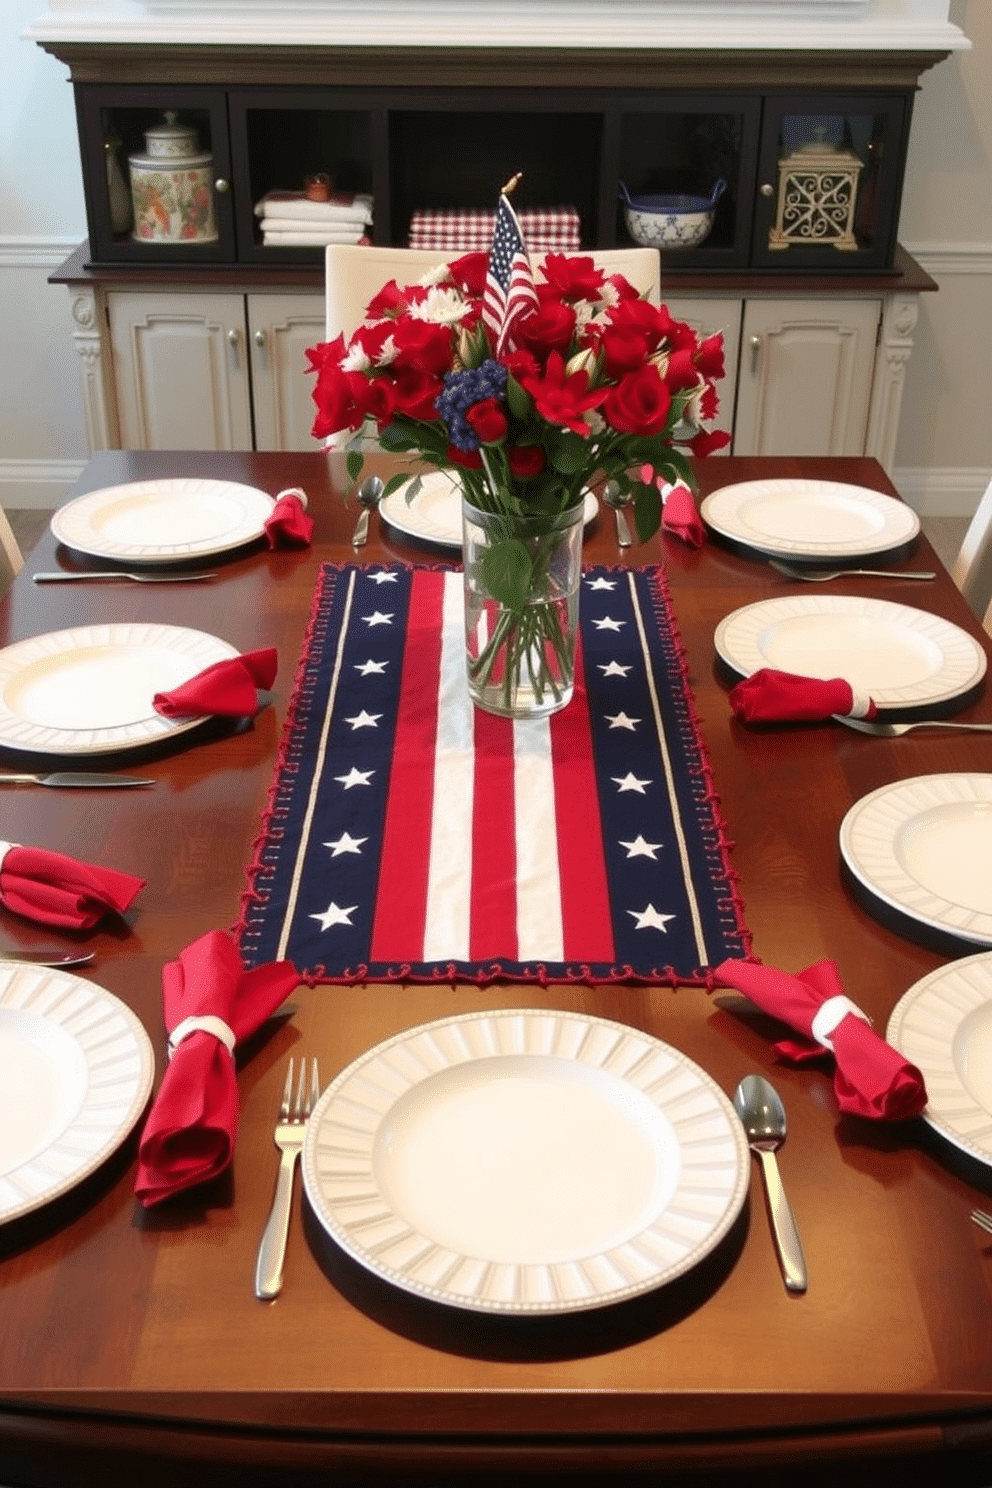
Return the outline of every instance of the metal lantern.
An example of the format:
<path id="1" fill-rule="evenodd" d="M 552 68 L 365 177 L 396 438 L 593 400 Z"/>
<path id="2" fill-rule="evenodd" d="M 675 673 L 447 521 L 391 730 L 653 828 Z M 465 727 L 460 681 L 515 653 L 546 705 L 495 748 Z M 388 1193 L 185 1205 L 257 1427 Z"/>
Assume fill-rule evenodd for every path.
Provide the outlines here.
<path id="1" fill-rule="evenodd" d="M 859 177 L 864 165 L 859 156 L 816 139 L 780 160 L 776 222 L 769 234 L 769 248 L 781 250 L 794 246 L 832 246 L 840 251 L 855 251 L 859 247 L 853 230 Z"/>

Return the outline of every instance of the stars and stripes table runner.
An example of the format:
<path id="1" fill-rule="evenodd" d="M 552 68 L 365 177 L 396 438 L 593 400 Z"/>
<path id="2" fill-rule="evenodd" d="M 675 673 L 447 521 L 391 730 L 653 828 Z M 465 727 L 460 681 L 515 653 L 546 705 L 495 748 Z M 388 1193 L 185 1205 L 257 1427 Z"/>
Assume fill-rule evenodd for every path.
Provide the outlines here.
<path id="1" fill-rule="evenodd" d="M 288 957 L 310 982 L 463 980 L 705 982 L 708 968 L 750 950 L 709 768 L 702 748 L 662 570 L 587 569 L 583 573 L 576 691 L 570 706 L 545 720 L 510 721 L 472 708 L 465 683 L 461 572 L 427 567 L 323 566 L 274 786 L 238 931 L 246 965 Z"/>

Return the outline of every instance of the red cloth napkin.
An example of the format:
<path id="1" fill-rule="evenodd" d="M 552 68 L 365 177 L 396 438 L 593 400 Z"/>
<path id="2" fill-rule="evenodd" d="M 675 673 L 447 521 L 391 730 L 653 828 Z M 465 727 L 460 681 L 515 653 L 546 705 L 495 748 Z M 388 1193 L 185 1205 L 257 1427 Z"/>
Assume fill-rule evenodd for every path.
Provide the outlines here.
<path id="1" fill-rule="evenodd" d="M 174 1050 L 141 1137 L 135 1193 L 146 1208 L 222 1173 L 232 1160 L 238 1125 L 238 1093 L 233 1047 L 254 1033 L 282 1003 L 300 981 L 294 965 L 279 960 L 245 972 L 232 940 L 221 931 L 211 931 L 181 952 L 179 960 L 166 964 L 162 973 L 165 1023 Z M 172 1037 L 191 1018 L 220 1020 L 217 1033 L 197 1027 L 174 1044 Z"/>
<path id="2" fill-rule="evenodd" d="M 123 913 L 147 881 L 142 879 L 88 863 L 54 851 L 0 841 L 0 904 L 12 912 L 31 920 L 63 929 L 90 929 L 109 912 Z"/>
<path id="3" fill-rule="evenodd" d="M 737 989 L 767 1013 L 785 1022 L 803 1036 L 800 1040 L 782 1040 L 773 1048 L 789 1062 L 802 1063 L 832 1052 L 835 1058 L 834 1087 L 840 1111 L 873 1119 L 898 1120 L 918 1115 L 928 1102 L 922 1073 L 879 1036 L 844 994 L 835 962 L 823 960 L 794 975 L 739 960 L 726 960 L 713 971 L 716 983 Z"/>
<path id="4" fill-rule="evenodd" d="M 876 716 L 876 705 L 870 697 L 855 694 L 849 682 L 840 678 L 825 680 L 805 677 L 764 667 L 736 685 L 729 694 L 729 701 L 734 714 L 744 722 L 825 720 L 836 714 L 844 714 L 855 718 L 870 719 Z"/>
<path id="5" fill-rule="evenodd" d="M 691 547 L 700 548 L 706 541 L 706 530 L 697 511 L 693 494 L 687 485 L 681 480 L 670 486 L 661 476 L 656 477 L 652 465 L 644 465 L 641 469 L 641 479 L 646 484 L 656 483 L 662 493 L 662 529 L 665 533 L 677 537 Z"/>
<path id="6" fill-rule="evenodd" d="M 269 549 L 306 547 L 311 542 L 314 524 L 306 512 L 307 497 L 301 488 L 289 488 L 276 495 L 274 509 L 263 526 Z"/>
<path id="7" fill-rule="evenodd" d="M 187 718 L 217 715 L 241 717 L 256 714 L 258 707 L 257 688 L 268 689 L 275 680 L 278 662 L 277 650 L 266 648 L 216 663 L 174 689 L 153 695 L 153 706 L 158 713 L 169 718 Z"/>

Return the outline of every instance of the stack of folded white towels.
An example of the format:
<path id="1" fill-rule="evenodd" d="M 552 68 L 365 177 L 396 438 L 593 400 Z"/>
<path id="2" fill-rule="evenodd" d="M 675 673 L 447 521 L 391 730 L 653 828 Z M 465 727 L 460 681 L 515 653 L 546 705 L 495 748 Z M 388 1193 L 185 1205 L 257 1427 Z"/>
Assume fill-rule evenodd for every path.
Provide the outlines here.
<path id="1" fill-rule="evenodd" d="M 335 194 L 325 201 L 313 200 L 303 192 L 271 191 L 255 204 L 255 213 L 261 220 L 263 245 L 277 247 L 304 246 L 320 246 L 332 243 L 353 244 L 368 242 L 373 216 L 373 197 L 367 194 Z"/>

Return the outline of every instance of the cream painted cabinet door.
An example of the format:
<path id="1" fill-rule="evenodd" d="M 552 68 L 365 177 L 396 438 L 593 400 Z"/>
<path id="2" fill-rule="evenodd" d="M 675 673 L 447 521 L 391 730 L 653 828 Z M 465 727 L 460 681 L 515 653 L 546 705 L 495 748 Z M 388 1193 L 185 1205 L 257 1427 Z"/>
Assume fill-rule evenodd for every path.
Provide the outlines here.
<path id="1" fill-rule="evenodd" d="M 124 449 L 249 449 L 253 448 L 249 351 L 246 333 L 244 296 L 239 293 L 216 294 L 109 291 L 107 300 L 121 443 Z"/>
<path id="2" fill-rule="evenodd" d="M 662 300 L 673 317 L 688 324 L 697 335 L 704 338 L 721 331 L 724 339 L 725 376 L 717 385 L 719 400 L 718 415 L 710 427 L 733 434 L 743 301 L 739 298 L 712 296 L 676 297 L 666 296 L 662 290 Z M 733 446 L 728 446 L 722 453 L 729 453 Z"/>
<path id="3" fill-rule="evenodd" d="M 323 292 L 309 294 L 248 294 L 247 305 L 251 350 L 256 449 L 263 450 L 303 450 L 320 448 L 310 433 L 316 410 L 311 395 L 314 382 L 305 350 L 325 339 L 325 316 Z"/>
<path id="4" fill-rule="evenodd" d="M 749 300 L 744 307 L 733 452 L 737 455 L 855 455 L 864 454 L 873 383 L 877 339 L 882 309 L 881 300 L 845 298 L 832 300 Z"/>

